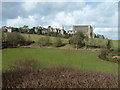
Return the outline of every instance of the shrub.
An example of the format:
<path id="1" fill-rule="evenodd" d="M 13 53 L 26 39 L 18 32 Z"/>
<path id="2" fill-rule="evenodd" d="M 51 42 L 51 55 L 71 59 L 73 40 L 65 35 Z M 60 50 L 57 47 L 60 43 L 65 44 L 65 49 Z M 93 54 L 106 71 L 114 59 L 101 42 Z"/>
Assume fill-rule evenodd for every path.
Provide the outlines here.
<path id="1" fill-rule="evenodd" d="M 112 45 L 112 41 L 110 40 L 108 40 L 107 46 L 106 44 L 107 49 L 111 49 Z"/>
<path id="2" fill-rule="evenodd" d="M 61 39 L 57 37 L 56 37 L 53 44 L 55 47 L 59 47 L 63 45 Z"/>
<path id="3" fill-rule="evenodd" d="M 107 39 L 88 39 L 85 44 L 86 44 L 87 48 L 88 47 L 101 48 L 112 49 L 112 41 Z"/>
<path id="4" fill-rule="evenodd" d="M 6 42 L 7 40 L 7 45 L 9 45 L 13 47 L 15 47 L 19 45 L 24 45 L 26 40 L 25 39 L 25 38 L 18 33 L 14 32 L 12 33 L 7 33 L 7 38 Z"/>
<path id="5" fill-rule="evenodd" d="M 107 49 L 102 49 L 100 54 L 99 57 L 100 58 L 104 60 L 108 60 L 107 55 L 108 57 L 109 50 Z"/>
<path id="6" fill-rule="evenodd" d="M 38 39 L 38 44 L 40 47 L 43 46 L 48 46 L 52 43 L 50 43 L 50 38 L 48 37 L 42 37 Z"/>

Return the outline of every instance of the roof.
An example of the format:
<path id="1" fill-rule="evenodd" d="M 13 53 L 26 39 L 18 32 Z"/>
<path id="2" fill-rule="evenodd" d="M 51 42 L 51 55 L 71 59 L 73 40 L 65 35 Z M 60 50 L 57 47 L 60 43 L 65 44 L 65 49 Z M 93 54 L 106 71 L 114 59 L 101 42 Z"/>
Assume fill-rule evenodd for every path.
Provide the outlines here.
<path id="1" fill-rule="evenodd" d="M 73 25 L 73 27 L 87 27 L 92 25 Z"/>
<path id="2" fill-rule="evenodd" d="M 82 31 L 88 30 L 89 27 L 91 31 L 92 29 L 93 31 L 93 29 L 91 25 L 73 25 L 73 30 L 79 31 L 83 30 Z"/>
<path id="3" fill-rule="evenodd" d="M 12 27 L 7 27 L 7 29 L 12 29 Z"/>
<path id="4" fill-rule="evenodd" d="M 12 27 L 3 27 L 3 29 L 12 29 Z"/>

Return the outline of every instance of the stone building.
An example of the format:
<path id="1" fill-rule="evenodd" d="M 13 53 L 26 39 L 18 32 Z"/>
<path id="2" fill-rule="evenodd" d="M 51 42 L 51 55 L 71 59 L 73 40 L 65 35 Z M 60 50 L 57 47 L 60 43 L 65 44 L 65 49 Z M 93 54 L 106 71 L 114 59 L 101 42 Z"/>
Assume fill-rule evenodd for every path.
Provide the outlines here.
<path id="1" fill-rule="evenodd" d="M 72 30 L 70 30 L 69 29 L 68 34 L 75 34 L 77 32 L 83 32 L 86 36 L 87 34 L 88 38 L 94 38 L 93 31 L 93 27 L 90 25 L 74 25 Z"/>
<path id="2" fill-rule="evenodd" d="M 64 28 L 60 29 L 61 28 L 50 28 L 50 32 L 54 32 L 59 33 L 63 35 L 64 35 L 66 31 L 65 32 Z"/>

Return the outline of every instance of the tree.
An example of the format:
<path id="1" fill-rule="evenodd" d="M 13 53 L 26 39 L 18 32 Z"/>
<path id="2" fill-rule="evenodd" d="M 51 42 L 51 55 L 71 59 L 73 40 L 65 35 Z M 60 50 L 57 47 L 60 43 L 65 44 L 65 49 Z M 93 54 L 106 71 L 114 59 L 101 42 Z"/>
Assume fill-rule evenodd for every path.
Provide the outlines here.
<path id="1" fill-rule="evenodd" d="M 97 38 L 97 36 L 98 35 L 94 34 L 94 38 Z"/>
<path id="2" fill-rule="evenodd" d="M 105 39 L 105 36 L 103 35 L 98 34 L 94 36 L 96 38 Z"/>
<path id="3" fill-rule="evenodd" d="M 110 51 L 106 49 L 102 49 L 100 53 L 99 58 L 100 58 L 104 60 L 108 60 L 108 58 L 107 57 L 110 52 L 108 52 Z"/>
<path id="4" fill-rule="evenodd" d="M 25 38 L 18 33 L 14 32 L 12 33 L 8 33 L 7 35 L 7 39 L 8 45 L 12 45 L 12 47 L 16 47 L 18 44 L 21 45 L 25 44 Z"/>
<path id="5" fill-rule="evenodd" d="M 51 28 L 51 26 L 48 26 L 48 28 Z"/>
<path id="6" fill-rule="evenodd" d="M 33 28 L 31 29 L 29 29 L 29 34 L 35 34 L 35 32 Z"/>
<path id="7" fill-rule="evenodd" d="M 102 35 L 102 39 L 105 39 L 105 37 L 106 36 Z"/>
<path id="8" fill-rule="evenodd" d="M 77 49 L 81 47 L 85 46 L 85 38 L 87 38 L 82 32 L 78 32 L 72 36 L 69 41 L 69 43 L 75 45 L 75 46 Z"/>
<path id="9" fill-rule="evenodd" d="M 24 30 L 20 27 L 19 29 L 18 27 L 18 32 L 22 33 L 23 31 Z"/>
<path id="10" fill-rule="evenodd" d="M 107 49 L 111 49 L 112 45 L 112 41 L 110 40 L 108 40 L 107 47 Z"/>
<path id="11" fill-rule="evenodd" d="M 6 42 L 7 37 L 6 37 L 5 33 L 2 33 L 2 42 Z"/>
<path id="12" fill-rule="evenodd" d="M 12 28 L 12 31 L 15 32 L 19 32 L 18 28 Z"/>
<path id="13" fill-rule="evenodd" d="M 37 34 L 39 35 L 42 34 L 42 29 L 38 28 Z"/>
<path id="14" fill-rule="evenodd" d="M 25 25 L 22 27 L 28 29 L 29 26 Z"/>
<path id="15" fill-rule="evenodd" d="M 62 42 L 61 38 L 56 37 L 53 44 L 55 47 L 59 47 L 63 45 Z"/>

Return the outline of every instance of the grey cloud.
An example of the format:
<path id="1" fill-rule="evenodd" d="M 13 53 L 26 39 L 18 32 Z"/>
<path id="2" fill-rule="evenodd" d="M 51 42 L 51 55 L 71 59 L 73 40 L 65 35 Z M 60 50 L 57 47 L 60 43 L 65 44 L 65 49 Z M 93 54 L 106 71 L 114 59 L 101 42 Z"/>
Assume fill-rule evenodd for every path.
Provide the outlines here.
<path id="1" fill-rule="evenodd" d="M 23 3 L 17 2 L 2 2 L 2 18 L 3 20 L 16 18 L 19 14 L 20 15 L 22 10 L 21 9 L 21 4 Z"/>
<path id="2" fill-rule="evenodd" d="M 73 3 L 69 2 L 70 3 L 66 2 L 46 2 L 48 3 L 43 2 L 31 3 L 33 4 L 26 2 L 29 4 L 33 5 L 34 6 L 35 4 L 34 10 L 33 8 L 30 12 L 28 11 L 29 12 L 26 11 L 28 14 L 34 14 L 35 13 L 41 15 L 45 15 L 45 16 L 49 15 L 53 14 L 51 15 L 57 14 L 57 13 L 62 11 L 69 12 L 73 11 L 74 10 L 79 10 L 83 8 L 84 5 L 85 7 L 85 4 L 84 3 L 80 3 L 74 2 Z M 27 8 L 25 5 L 27 4 L 25 2 L 23 5 L 23 9 L 25 10 L 24 7 Z"/>

